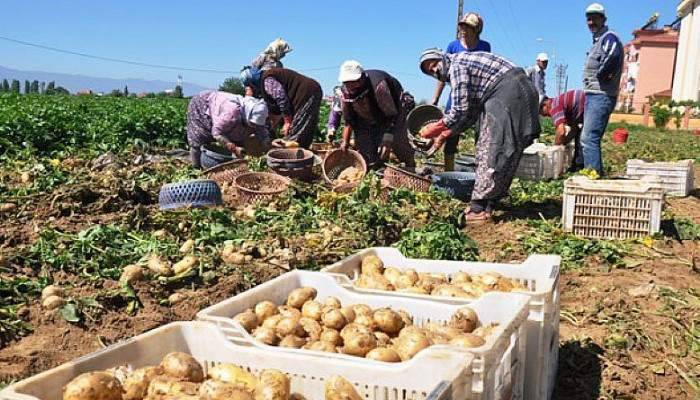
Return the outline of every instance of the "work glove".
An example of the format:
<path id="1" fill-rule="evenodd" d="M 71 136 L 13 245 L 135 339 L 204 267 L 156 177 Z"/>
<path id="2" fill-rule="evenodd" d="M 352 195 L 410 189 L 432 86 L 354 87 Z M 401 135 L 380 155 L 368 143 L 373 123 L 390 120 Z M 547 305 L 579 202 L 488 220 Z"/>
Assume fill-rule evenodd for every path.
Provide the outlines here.
<path id="1" fill-rule="evenodd" d="M 289 116 L 284 116 L 283 119 L 284 119 L 284 123 L 282 129 L 282 134 L 284 137 L 288 136 L 289 132 L 289 131 L 291 128 L 292 122 L 292 118 Z"/>
<path id="2" fill-rule="evenodd" d="M 441 149 L 447 140 L 453 133 L 449 130 L 444 131 L 435 138 L 431 139 L 432 143 L 430 147 L 426 152 L 426 157 L 431 157 Z"/>
<path id="3" fill-rule="evenodd" d="M 442 120 L 435 122 L 427 125 L 421 129 L 420 134 L 421 138 L 428 139 L 434 138 L 438 136 L 444 132 L 449 130 Z"/>

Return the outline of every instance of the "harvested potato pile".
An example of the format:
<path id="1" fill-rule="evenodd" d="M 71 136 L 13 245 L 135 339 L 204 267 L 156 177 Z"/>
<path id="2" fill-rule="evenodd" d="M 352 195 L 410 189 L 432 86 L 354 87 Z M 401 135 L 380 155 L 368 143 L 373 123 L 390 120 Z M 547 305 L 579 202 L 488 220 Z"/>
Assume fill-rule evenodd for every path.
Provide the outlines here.
<path id="1" fill-rule="evenodd" d="M 263 370 L 257 377 L 246 370 L 231 364 L 220 364 L 210 368 L 206 377 L 201 364 L 188 354 L 176 352 L 165 355 L 159 366 L 151 366 L 132 370 L 128 367 L 118 367 L 105 371 L 98 371 L 81 374 L 66 385 L 63 391 L 63 400 L 167 400 L 172 399 L 189 400 L 304 400 L 303 396 L 291 392 L 289 378 L 283 372 L 272 369 Z M 328 379 L 325 389 L 325 399 L 331 400 L 352 399 L 361 399 L 351 383 L 341 377 L 333 376 Z"/>
<path id="2" fill-rule="evenodd" d="M 362 261 L 361 274 L 354 284 L 359 288 L 439 296 L 475 299 L 487 292 L 496 291 L 506 292 L 527 290 L 523 285 L 512 279 L 506 278 L 495 272 L 471 275 L 465 272 L 458 272 L 450 279 L 443 273 L 418 273 L 412 269 L 401 270 L 391 267 L 385 268 L 381 259 L 375 256 L 367 256 Z"/>
<path id="3" fill-rule="evenodd" d="M 434 344 L 452 344 L 468 348 L 481 347 L 496 325 L 479 326 L 477 314 L 469 307 L 460 308 L 447 325 L 430 323 L 423 327 L 414 326 L 412 317 L 404 311 L 387 308 L 373 309 L 363 304 L 343 306 L 337 298 L 330 297 L 321 301 L 316 298 L 318 292 L 312 287 L 301 287 L 290 292 L 285 305 L 279 306 L 269 301 L 264 301 L 233 317 L 255 339 L 267 345 L 351 355 L 386 362 L 399 362 L 409 360 L 421 350 Z M 377 273 L 379 265 L 368 262 L 364 267 Z"/>
<path id="4" fill-rule="evenodd" d="M 356 167 L 352 166 L 342 170 L 335 182 L 335 184 L 338 185 L 353 183 L 362 179 L 363 175 L 363 171 Z"/>

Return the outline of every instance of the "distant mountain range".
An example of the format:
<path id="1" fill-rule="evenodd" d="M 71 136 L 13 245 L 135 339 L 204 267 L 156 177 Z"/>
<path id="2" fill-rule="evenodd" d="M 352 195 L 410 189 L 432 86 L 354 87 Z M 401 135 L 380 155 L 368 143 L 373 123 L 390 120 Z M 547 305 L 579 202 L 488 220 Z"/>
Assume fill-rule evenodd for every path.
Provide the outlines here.
<path id="1" fill-rule="evenodd" d="M 126 85 L 130 93 L 151 92 L 159 92 L 174 88 L 177 83 L 158 80 L 147 80 L 130 78 L 124 79 L 109 78 L 59 73 L 55 73 L 39 71 L 25 71 L 12 69 L 0 66 L 0 80 L 5 79 L 11 82 L 12 78 L 20 81 L 21 87 L 24 88 L 24 81 L 29 80 L 30 82 L 35 80 L 48 82 L 55 81 L 56 87 L 61 86 L 67 89 L 73 94 L 79 91 L 89 89 L 96 93 L 101 92 L 108 93 L 115 89 L 123 90 Z M 185 96 L 189 96 L 209 88 L 196 84 L 184 82 L 183 91 Z"/>

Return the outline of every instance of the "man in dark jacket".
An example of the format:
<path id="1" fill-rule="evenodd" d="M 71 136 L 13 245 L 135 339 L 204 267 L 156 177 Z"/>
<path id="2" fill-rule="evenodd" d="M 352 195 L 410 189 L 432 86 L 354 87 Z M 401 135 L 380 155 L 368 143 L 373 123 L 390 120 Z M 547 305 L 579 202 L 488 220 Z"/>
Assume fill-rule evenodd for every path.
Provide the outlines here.
<path id="1" fill-rule="evenodd" d="M 415 167 L 414 152 L 408 141 L 406 122 L 407 115 L 415 106 L 414 98 L 408 93 L 404 91 L 399 81 L 388 73 L 378 70 L 366 70 L 356 61 L 346 61 L 340 68 L 339 80 L 342 84 L 342 113 L 345 123 L 341 143 L 341 149 L 348 149 L 351 133 L 355 133 L 355 145 L 369 166 L 376 167 L 388 159 L 391 152 L 408 167 Z"/>
<path id="2" fill-rule="evenodd" d="M 244 86 L 249 86 L 253 88 L 256 96 L 262 97 L 267 104 L 271 114 L 282 116 L 284 123 L 282 129 L 282 134 L 286 140 L 296 142 L 302 147 L 309 148 L 318 129 L 319 114 L 322 97 L 322 91 L 318 82 L 292 70 L 284 68 L 273 68 L 263 71 L 255 67 L 246 67 L 241 73 L 241 81 Z"/>

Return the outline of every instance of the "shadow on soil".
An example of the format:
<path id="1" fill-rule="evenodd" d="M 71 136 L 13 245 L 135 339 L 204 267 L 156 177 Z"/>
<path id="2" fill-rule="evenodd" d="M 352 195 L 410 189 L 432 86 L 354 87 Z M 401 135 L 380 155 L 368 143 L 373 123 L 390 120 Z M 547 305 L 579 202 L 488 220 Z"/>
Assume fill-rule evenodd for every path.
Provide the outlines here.
<path id="1" fill-rule="evenodd" d="M 553 395 L 553 400 L 598 400 L 602 377 L 602 364 L 599 356 L 605 351 L 595 343 L 588 341 L 571 340 L 560 344 L 557 379 Z"/>
<path id="2" fill-rule="evenodd" d="M 562 208 L 562 203 L 558 200 L 550 200 L 542 202 L 529 202 L 516 206 L 514 206 L 507 204 L 502 205 L 505 212 L 501 219 L 505 221 L 508 221 L 524 219 L 541 219 L 540 215 L 546 219 L 561 218 Z"/>

